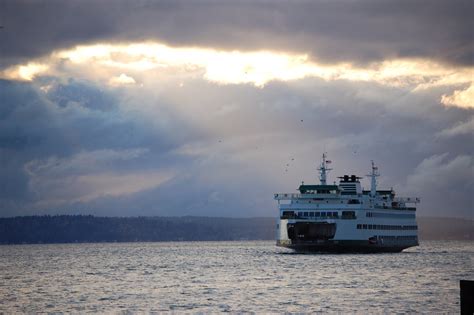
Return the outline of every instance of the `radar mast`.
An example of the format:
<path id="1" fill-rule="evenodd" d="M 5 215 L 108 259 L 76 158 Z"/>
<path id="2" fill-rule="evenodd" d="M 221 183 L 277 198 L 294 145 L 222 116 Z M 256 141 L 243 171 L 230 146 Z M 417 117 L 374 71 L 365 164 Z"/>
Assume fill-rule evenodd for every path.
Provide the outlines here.
<path id="1" fill-rule="evenodd" d="M 372 167 L 372 173 L 365 176 L 372 178 L 371 179 L 371 188 L 370 195 L 373 199 L 376 195 L 377 183 L 376 177 L 380 176 L 379 172 L 378 171 L 378 167 L 376 167 L 373 160 L 371 161 Z"/>
<path id="2" fill-rule="evenodd" d="M 327 183 L 327 172 L 328 172 L 333 169 L 329 168 L 327 168 L 326 164 L 330 164 L 331 162 L 332 161 L 328 160 L 327 159 L 326 153 L 323 153 L 322 157 L 322 161 L 320 166 L 318 169 L 320 173 L 320 184 L 322 185 L 326 185 Z"/>

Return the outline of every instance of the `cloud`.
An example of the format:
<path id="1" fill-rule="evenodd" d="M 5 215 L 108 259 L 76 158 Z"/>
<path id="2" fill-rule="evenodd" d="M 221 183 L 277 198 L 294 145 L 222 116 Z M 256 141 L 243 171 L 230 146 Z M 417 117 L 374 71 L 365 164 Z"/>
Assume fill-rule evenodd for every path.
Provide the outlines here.
<path id="1" fill-rule="evenodd" d="M 471 84 L 467 89 L 461 90 L 456 90 L 450 95 L 443 95 L 441 101 L 444 105 L 449 106 L 456 106 L 466 108 L 474 108 L 474 84 Z"/>
<path id="2" fill-rule="evenodd" d="M 80 43 L 154 40 L 176 46 L 199 46 L 211 47 L 221 50 L 266 50 L 289 51 L 300 54 L 309 54 L 310 58 L 327 63 L 353 62 L 363 64 L 398 58 L 430 58 L 439 62 L 460 65 L 472 65 L 473 56 L 472 37 L 473 22 L 471 16 L 472 4 L 469 0 L 445 1 L 440 0 L 432 1 L 427 5 L 425 1 L 378 1 L 368 0 L 352 2 L 305 1 L 249 2 L 243 1 L 227 3 L 212 0 L 195 2 L 177 0 L 153 3 L 120 1 L 114 2 L 75 2 L 51 1 L 44 3 L 21 1 L 7 1 L 3 7 L 4 15 L 2 34 L 2 61 L 3 67 L 69 47 Z"/>
<path id="3" fill-rule="evenodd" d="M 50 176 L 54 177 L 63 175 L 78 175 L 90 173 L 109 166 L 111 162 L 135 159 L 149 151 L 147 150 L 149 149 L 140 148 L 136 149 L 116 150 L 104 149 L 92 151 L 82 151 L 67 158 L 59 158 L 55 156 L 52 156 L 45 160 L 32 160 L 25 165 L 25 170 L 32 176 Z"/>
<path id="4" fill-rule="evenodd" d="M 454 157 L 471 155 L 466 133 L 455 131 L 449 137 L 437 135 L 471 119 L 472 109 L 441 106 L 441 96 L 459 88 L 459 83 L 439 84 L 449 69 L 428 63 L 408 64 L 391 62 L 375 65 L 366 72 L 376 77 L 340 78 L 358 67 L 334 68 L 334 76 L 309 76 L 288 80 L 271 79 L 262 84 L 218 83 L 206 77 L 208 63 L 198 64 L 155 58 L 153 53 L 133 55 L 116 48 L 121 45 L 129 48 L 130 43 L 123 43 L 76 62 L 64 55 L 54 63 L 51 73 L 39 76 L 28 82 L 0 81 L 3 101 L 0 105 L 1 156 L 6 163 L 0 164 L 0 175 L 17 180 L 4 182 L 0 194 L 0 213 L 8 215 L 75 211 L 106 215 L 176 215 L 275 216 L 276 206 L 272 198 L 274 192 L 294 192 L 301 180 L 311 184 L 317 181 L 315 166 L 322 151 L 329 151 L 335 170 L 330 175 L 329 182 L 344 174 L 366 174 L 373 158 L 382 172 L 380 188 L 394 187 L 400 194 L 410 196 L 418 192 L 424 200 L 418 209 L 421 215 L 440 214 L 466 216 L 466 197 L 448 211 L 443 202 L 424 203 L 431 188 L 420 180 L 407 187 L 407 178 L 423 160 L 448 152 Z M 109 80 L 123 73 L 139 82 L 118 88 L 109 85 Z M 235 55 L 249 62 L 252 54 L 206 49 L 213 53 Z M 150 70 L 131 70 L 143 59 L 151 66 Z M 305 67 L 314 63 L 309 59 L 295 59 Z M 448 178 L 452 185 L 459 180 L 464 184 L 468 178 Z M 396 79 L 396 84 L 385 82 L 386 77 Z M 178 48 L 166 46 L 173 55 Z M 453 82 L 464 82 L 459 74 Z M 420 68 L 423 76 L 413 75 Z M 282 52 L 292 60 L 293 54 Z M 442 197 L 433 195 L 435 201 Z"/>
<path id="5" fill-rule="evenodd" d="M 474 165 L 472 155 L 459 155 L 449 160 L 449 153 L 437 154 L 423 160 L 415 169 L 414 173 L 408 177 L 407 182 L 408 187 L 421 194 L 422 201 L 425 205 L 422 215 L 430 216 L 459 216 L 473 219 L 472 208 L 474 204 L 474 199 L 472 188 L 474 184 Z M 459 210 L 453 213 L 453 209 Z M 440 211 L 444 208 L 447 211 Z M 426 186 L 426 190 L 421 188 Z"/>
<path id="6" fill-rule="evenodd" d="M 39 210 L 37 205 L 42 204 L 42 209 L 48 209 L 46 200 L 54 200 L 63 202 L 105 194 L 114 194 L 148 188 L 166 179 L 172 173 L 171 160 L 180 161 L 179 157 L 167 157 L 167 152 L 180 144 L 180 133 L 164 127 L 162 117 L 156 116 L 148 119 L 140 114 L 123 112 L 116 101 L 117 96 L 86 83 L 73 80 L 62 82 L 52 78 L 44 78 L 30 83 L 11 82 L 0 80 L 1 99 L 0 108 L 0 175 L 2 179 L 0 187 L 0 213 L 4 215 L 29 214 Z M 193 134 L 183 127 L 182 132 Z M 154 163 L 162 165 L 158 168 Z M 48 85 L 48 89 L 41 88 Z"/>
<path id="7" fill-rule="evenodd" d="M 148 149 L 139 148 L 135 149 L 117 150 L 106 149 L 91 151 L 82 151 L 66 158 L 60 158 L 53 156 L 43 159 L 36 159 L 28 162 L 23 166 L 29 178 L 29 189 L 36 199 L 32 207 L 36 209 L 41 208 L 49 208 L 64 205 L 69 205 L 74 202 L 86 202 L 104 196 L 116 196 L 129 194 L 155 187 L 159 185 L 172 177 L 172 171 L 168 169 L 145 169 L 127 168 L 127 164 L 133 163 L 137 159 L 147 153 Z"/>
<path id="8" fill-rule="evenodd" d="M 445 137 L 447 138 L 456 136 L 461 135 L 469 135 L 473 136 L 474 134 L 474 117 L 471 117 L 471 119 L 467 121 L 463 122 L 460 122 L 453 126 L 448 128 L 444 129 L 437 134 L 440 137 Z"/>
<path id="9" fill-rule="evenodd" d="M 0 78 L 8 79 L 9 80 L 30 81 L 34 79 L 38 75 L 45 73 L 49 70 L 49 66 L 45 64 L 36 63 L 32 62 L 33 63 L 28 63 L 24 65 L 13 66 L 6 69 L 0 73 Z"/>
<path id="10" fill-rule="evenodd" d="M 126 75 L 126 74 L 123 73 L 119 75 L 121 76 L 113 77 L 109 80 L 109 83 L 114 86 L 115 85 L 120 85 L 135 84 L 136 82 L 134 78 Z"/>
<path id="11" fill-rule="evenodd" d="M 443 87 L 449 87 L 454 91 L 452 96 L 442 95 L 440 100 L 443 104 L 468 108 L 474 103 L 472 72 L 472 67 L 454 68 L 428 60 L 416 59 L 398 59 L 388 60 L 363 67 L 351 63 L 323 64 L 308 59 L 307 55 L 285 53 L 276 51 L 222 51 L 204 47 L 172 47 L 156 42 L 141 42 L 143 43 L 97 44 L 86 46 L 78 46 L 72 49 L 54 52 L 48 58 L 42 57 L 45 70 L 29 73 L 29 81 L 36 75 L 45 75 L 46 70 L 51 75 L 66 77 L 72 75 L 76 77 L 114 86 L 121 85 L 134 85 L 137 77 L 142 85 L 156 78 L 178 80 L 181 87 L 183 79 L 202 78 L 217 84 L 252 84 L 260 88 L 272 81 L 290 81 L 313 77 L 331 81 L 343 80 L 357 82 L 371 82 L 382 85 L 405 88 L 409 88 L 414 92 Z M 17 69 L 39 63 L 32 61 L 24 66 L 13 66 L 5 70 L 3 75 L 7 78 L 15 79 L 7 76 Z M 461 85 L 468 85 L 467 90 L 459 91 L 453 90 Z M 121 72 L 125 70 L 132 73 L 133 77 Z"/>

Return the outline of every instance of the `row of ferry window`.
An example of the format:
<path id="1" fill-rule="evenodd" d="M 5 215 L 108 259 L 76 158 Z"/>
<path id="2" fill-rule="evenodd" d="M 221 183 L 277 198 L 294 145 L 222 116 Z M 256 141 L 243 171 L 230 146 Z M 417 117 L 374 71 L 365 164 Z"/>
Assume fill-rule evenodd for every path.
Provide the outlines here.
<path id="1" fill-rule="evenodd" d="M 315 212 L 309 211 L 311 212 L 299 212 L 296 214 L 300 217 L 332 217 L 337 218 L 339 217 L 338 212 Z"/>
<path id="2" fill-rule="evenodd" d="M 393 218 L 415 218 L 415 214 L 407 214 L 389 213 L 385 213 L 371 212 L 367 212 L 366 215 L 366 217 L 374 217 Z"/>
<path id="3" fill-rule="evenodd" d="M 412 226 L 392 225 L 387 225 L 369 224 L 357 224 L 357 229 L 361 229 L 378 230 L 417 230 L 417 226 L 416 225 Z"/>
<path id="4" fill-rule="evenodd" d="M 363 204 L 363 201 L 360 201 L 356 199 L 349 199 L 347 202 L 347 204 Z M 314 198 L 311 200 L 316 201 L 320 201 L 315 203 L 320 203 L 324 200 L 321 198 Z M 310 200 L 306 201 L 301 202 L 303 203 L 312 203 L 312 201 Z M 346 201 L 340 201 L 341 205 L 342 204 L 346 203 Z M 329 200 L 326 200 L 326 203 L 329 203 Z M 298 199 L 295 203 L 299 203 Z M 332 202 L 330 203 L 334 203 L 336 202 Z M 285 196 L 286 198 L 286 195 Z"/>
<path id="5" fill-rule="evenodd" d="M 300 211 L 296 212 L 292 211 L 283 211 L 281 218 L 291 219 L 292 218 L 332 218 L 339 219 L 337 218 L 346 219 L 354 219 L 356 218 L 355 211 L 342 211 L 340 216 L 337 211 L 326 211 L 322 212 L 308 211 Z"/>

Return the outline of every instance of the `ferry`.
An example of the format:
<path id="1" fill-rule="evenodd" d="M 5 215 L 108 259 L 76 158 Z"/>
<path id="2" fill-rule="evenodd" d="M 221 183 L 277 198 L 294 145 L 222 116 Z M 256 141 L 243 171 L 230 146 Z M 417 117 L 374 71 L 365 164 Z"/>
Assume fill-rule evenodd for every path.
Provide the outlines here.
<path id="1" fill-rule="evenodd" d="M 377 179 L 380 175 L 373 161 L 371 173 L 367 175 L 371 180 L 370 190 L 363 190 L 360 181 L 361 177 L 354 175 L 346 175 L 339 177 L 339 184 L 327 185 L 327 174 L 331 169 L 327 165 L 332 162 L 323 154 L 321 163 L 318 169 L 320 174 L 320 185 L 301 184 L 298 189 L 299 193 L 274 193 L 274 199 L 278 201 L 279 217 L 277 224 L 277 246 L 284 247 L 300 252 L 364 252 L 368 253 L 383 252 L 400 252 L 408 247 L 418 246 L 418 229 L 416 221 L 416 206 L 421 200 L 416 197 L 397 197 L 394 190 L 377 190 Z"/>

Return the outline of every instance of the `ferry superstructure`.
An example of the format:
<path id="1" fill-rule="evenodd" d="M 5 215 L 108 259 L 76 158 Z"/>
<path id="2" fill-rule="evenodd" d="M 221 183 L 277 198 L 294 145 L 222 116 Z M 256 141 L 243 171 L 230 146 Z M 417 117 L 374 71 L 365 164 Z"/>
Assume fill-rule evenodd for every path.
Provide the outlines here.
<path id="1" fill-rule="evenodd" d="M 327 160 L 326 154 L 323 154 L 321 165 L 318 169 L 320 173 L 320 185 L 299 185 L 299 193 L 276 193 L 273 198 L 278 201 L 279 213 L 279 218 L 277 226 L 277 245 L 299 251 L 334 252 L 399 252 L 407 248 L 418 245 L 418 241 L 416 217 L 416 205 L 420 200 L 415 197 L 397 197 L 393 189 L 387 190 L 377 190 L 377 177 L 381 175 L 372 160 L 372 172 L 368 176 L 371 180 L 370 190 L 363 190 L 360 181 L 361 177 L 354 175 L 346 175 L 339 177 L 339 184 L 327 185 L 327 174 L 331 169 L 326 166 L 332 161 Z"/>

